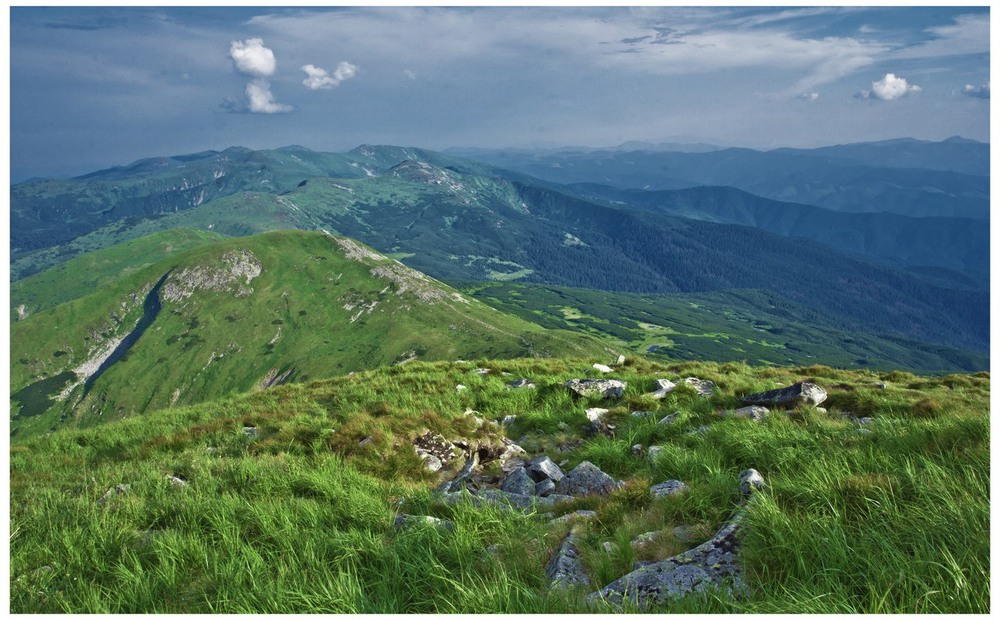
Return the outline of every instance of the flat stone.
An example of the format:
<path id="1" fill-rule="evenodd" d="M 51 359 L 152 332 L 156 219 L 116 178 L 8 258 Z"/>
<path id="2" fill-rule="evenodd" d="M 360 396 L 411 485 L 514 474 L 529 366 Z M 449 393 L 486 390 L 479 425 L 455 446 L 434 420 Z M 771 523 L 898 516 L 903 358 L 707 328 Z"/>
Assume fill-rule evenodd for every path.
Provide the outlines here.
<path id="1" fill-rule="evenodd" d="M 595 363 L 592 367 L 602 373 L 610 373 L 614 370 L 608 366 L 603 364 Z"/>
<path id="2" fill-rule="evenodd" d="M 665 397 L 676 387 L 676 383 L 665 379 L 657 379 L 654 383 L 655 390 L 651 393 L 647 394 L 647 396 L 657 399 L 661 399 Z"/>
<path id="3" fill-rule="evenodd" d="M 688 486 L 683 482 L 679 480 L 667 480 L 667 481 L 654 485 L 650 489 L 650 493 L 653 498 L 660 498 L 681 493 L 687 490 Z"/>
<path id="4" fill-rule="evenodd" d="M 784 408 L 791 408 L 801 404 L 817 406 L 827 399 L 827 392 L 815 383 L 801 381 L 789 387 L 750 394 L 740 399 L 744 403 L 750 405 L 765 405 Z"/>

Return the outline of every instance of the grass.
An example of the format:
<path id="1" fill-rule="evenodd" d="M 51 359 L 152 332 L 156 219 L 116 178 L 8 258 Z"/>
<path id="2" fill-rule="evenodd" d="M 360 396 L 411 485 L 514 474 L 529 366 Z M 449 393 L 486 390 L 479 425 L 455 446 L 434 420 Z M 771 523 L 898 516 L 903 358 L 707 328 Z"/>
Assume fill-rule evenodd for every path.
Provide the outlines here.
<path id="1" fill-rule="evenodd" d="M 617 428 L 613 437 L 588 435 L 583 410 L 597 401 L 574 401 L 560 383 L 593 372 L 588 359 L 541 359 L 414 362 L 317 382 L 292 385 L 15 442 L 11 448 L 11 611 L 17 613 L 541 613 L 611 611 L 584 606 L 577 592 L 548 592 L 543 568 L 569 526 L 548 526 L 546 517 L 462 504 L 441 506 L 430 491 L 443 475 L 424 471 L 409 442 L 426 429 L 483 445 L 497 442 L 505 432 L 533 454 L 546 453 L 568 469 L 587 459 L 627 484 L 606 498 L 581 498 L 552 510 L 555 516 L 583 508 L 597 510 L 598 518 L 581 526 L 581 555 L 597 588 L 629 571 L 636 560 L 660 559 L 704 541 L 729 517 L 737 504 L 737 472 L 750 466 L 763 473 L 769 488 L 748 506 L 740 553 L 750 594 L 737 598 L 716 591 L 645 611 L 712 613 L 987 613 L 989 601 L 989 378 L 985 373 L 932 378 L 821 367 L 763 368 L 736 363 L 655 363 L 636 357 L 614 374 L 629 383 L 623 400 L 605 405 Z M 808 408 L 774 413 L 761 422 L 722 418 L 717 412 L 737 405 L 740 394 L 812 377 L 830 392 L 825 413 Z M 682 386 L 660 402 L 644 396 L 657 378 L 679 379 L 693 375 L 716 382 L 717 394 L 707 399 Z M 391 524 L 396 513 L 436 515 L 454 522 L 451 531 L 422 526 L 396 531 Z M 682 495 L 652 500 L 647 488 L 666 479 L 681 479 L 690 486 Z M 476 429 L 469 408 L 488 421 L 511 413 L 518 418 L 506 431 L 490 421 Z M 640 533 L 666 531 L 651 548 L 633 549 L 629 542 Z M 875 416 L 867 434 L 839 414 L 844 411 Z M 664 446 L 655 460 L 631 451 L 634 443 Z M 523 376 L 539 384 L 536 390 L 507 390 L 506 383 Z M 130 490 L 98 504 L 97 499 L 115 484 L 131 484 Z M 672 426 L 657 425 L 656 420 L 677 410 L 681 414 Z M 671 532 L 687 525 L 690 538 L 680 541 Z M 583 441 L 564 452 L 557 447 L 571 438 Z M 700 436 L 687 433 L 703 424 L 711 428 Z M 632 417 L 634 410 L 653 411 L 651 417 Z M 172 484 L 166 476 L 184 479 L 187 486 Z"/>

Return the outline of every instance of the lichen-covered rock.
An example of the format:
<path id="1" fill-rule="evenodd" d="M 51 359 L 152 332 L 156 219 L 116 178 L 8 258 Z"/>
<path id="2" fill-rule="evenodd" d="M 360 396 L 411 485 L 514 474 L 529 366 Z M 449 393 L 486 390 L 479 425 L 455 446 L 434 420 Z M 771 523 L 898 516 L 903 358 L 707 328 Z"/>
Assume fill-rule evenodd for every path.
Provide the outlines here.
<path id="1" fill-rule="evenodd" d="M 685 384 L 692 386 L 701 397 L 709 397 L 713 395 L 715 391 L 715 385 L 712 381 L 704 380 L 694 377 L 688 377 L 684 379 Z"/>
<path id="2" fill-rule="evenodd" d="M 563 539 L 546 568 L 546 572 L 550 589 L 557 589 L 581 586 L 588 586 L 590 582 L 576 546 L 577 540 L 574 534 L 570 533 Z"/>
<path id="3" fill-rule="evenodd" d="M 742 590 L 743 585 L 742 572 L 736 560 L 738 545 L 737 535 L 740 523 L 739 513 L 708 541 L 685 553 L 640 567 L 587 597 L 590 602 L 604 600 L 618 605 L 627 599 L 640 607 L 658 604 L 712 587 L 734 587 Z"/>
<path id="4" fill-rule="evenodd" d="M 653 498 L 659 498 L 677 494 L 685 491 L 689 488 L 685 483 L 679 480 L 667 480 L 667 481 L 654 485 L 650 487 L 650 493 Z"/>
<path id="5" fill-rule="evenodd" d="M 511 493 L 523 495 L 534 495 L 535 487 L 535 481 L 531 479 L 524 467 L 519 467 L 508 474 L 501 485 L 501 490 L 507 493 Z"/>
<path id="6" fill-rule="evenodd" d="M 592 510 L 578 510 L 553 519 L 549 521 L 549 525 L 555 525 L 577 520 L 589 520 L 597 517 L 597 513 Z"/>
<path id="7" fill-rule="evenodd" d="M 604 495 L 618 488 L 618 483 L 610 476 L 588 461 L 584 461 L 563 477 L 557 484 L 557 490 L 561 493 L 576 496 L 599 494 Z"/>
<path id="8" fill-rule="evenodd" d="M 743 397 L 740 401 L 749 405 L 765 405 L 775 407 L 791 408 L 802 404 L 815 406 L 825 401 L 827 397 L 827 392 L 815 383 L 802 381 L 788 387 L 751 394 Z"/>
<path id="9" fill-rule="evenodd" d="M 765 407 L 752 405 L 733 410 L 723 412 L 723 417 L 730 418 L 739 418 L 750 419 L 755 421 L 759 421 L 765 418 L 770 411 Z"/>
<path id="10" fill-rule="evenodd" d="M 623 396 L 624 390 L 627 386 L 626 382 L 614 379 L 572 379 L 566 382 L 567 387 L 574 396 L 587 398 L 598 397 L 606 399 L 619 398 Z"/>
<path id="11" fill-rule="evenodd" d="M 740 472 L 739 477 L 739 489 L 744 494 L 749 494 L 753 492 L 766 489 L 766 485 L 763 477 L 757 470 L 750 468 Z"/>
<path id="12" fill-rule="evenodd" d="M 532 460 L 527 467 L 528 473 L 531 478 L 537 482 L 547 479 L 557 482 L 561 480 L 565 475 L 561 468 L 547 456 L 545 456 Z"/>

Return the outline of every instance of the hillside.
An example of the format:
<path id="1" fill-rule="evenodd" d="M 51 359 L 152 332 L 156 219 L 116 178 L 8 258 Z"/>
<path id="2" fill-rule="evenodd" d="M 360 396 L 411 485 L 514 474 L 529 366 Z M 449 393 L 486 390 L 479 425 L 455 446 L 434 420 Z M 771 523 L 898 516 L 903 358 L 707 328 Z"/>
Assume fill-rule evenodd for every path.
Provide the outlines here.
<path id="1" fill-rule="evenodd" d="M 620 399 L 573 398 L 564 382 L 596 374 L 589 359 L 415 363 L 269 390 L 23 441 L 15 439 L 11 451 L 11 612 L 18 613 L 550 613 L 626 611 L 708 613 L 987 613 L 989 606 L 989 377 L 983 374 L 921 379 L 908 374 L 835 371 L 821 366 L 765 370 L 737 364 L 688 363 L 665 365 L 630 359 L 607 376 L 627 382 Z M 821 408 L 805 404 L 748 417 L 733 414 L 745 394 L 806 379 L 828 394 Z M 559 473 L 556 495 L 530 497 L 510 490 L 519 479 L 539 488 Z M 608 485 L 580 489 L 578 472 L 598 470 Z M 680 384 L 659 401 L 647 395 L 661 378 Z M 683 379 L 691 376 L 714 383 L 712 396 L 702 396 Z M 521 467 L 533 465 L 544 476 L 536 485 Z M 584 409 L 603 406 L 604 416 L 591 423 Z M 440 490 L 462 475 L 464 492 Z M 630 600 L 622 585 L 646 583 Z M 529 379 L 536 388 L 510 388 L 517 378 Z M 685 594 L 718 583 L 701 595 Z"/>
<path id="2" fill-rule="evenodd" d="M 302 381 L 415 360 L 579 354 L 612 357 L 612 351 L 591 336 L 551 331 L 497 311 L 348 239 L 312 232 L 287 231 L 222 241 L 178 254 L 117 280 L 94 292 L 32 315 L 11 325 L 12 434 L 33 434 L 66 424 L 83 426 L 290 381 Z"/>
<path id="3" fill-rule="evenodd" d="M 553 189 L 549 184 L 509 178 L 483 167 L 424 151 L 394 147 L 361 147 L 345 155 L 364 163 L 365 176 L 352 178 L 306 177 L 284 192 L 244 191 L 154 218 L 117 220 L 57 248 L 64 256 L 174 227 L 187 226 L 236 236 L 284 228 L 321 229 L 358 239 L 436 278 L 514 280 L 614 291 L 653 293 L 698 292 L 732 289 L 760 289 L 835 317 L 845 329 L 937 343 L 982 352 L 988 349 L 987 294 L 950 283 L 940 272 L 934 277 L 868 262 L 807 240 L 787 238 L 749 227 L 692 220 L 671 215 L 595 204 Z M 23 274 L 43 266 L 34 261 L 52 248 L 14 259 L 12 269 Z"/>
<path id="4" fill-rule="evenodd" d="M 825 314 L 765 292 L 744 290 L 658 295 L 601 292 L 584 289 L 505 282 L 480 283 L 453 282 L 458 289 L 501 310 L 552 329 L 568 329 L 610 339 L 616 344 L 654 360 L 742 361 L 756 365 L 797 365 L 820 364 L 841 368 L 899 369 L 932 373 L 989 370 L 989 356 L 910 340 L 886 338 L 844 330 L 835 320 Z"/>

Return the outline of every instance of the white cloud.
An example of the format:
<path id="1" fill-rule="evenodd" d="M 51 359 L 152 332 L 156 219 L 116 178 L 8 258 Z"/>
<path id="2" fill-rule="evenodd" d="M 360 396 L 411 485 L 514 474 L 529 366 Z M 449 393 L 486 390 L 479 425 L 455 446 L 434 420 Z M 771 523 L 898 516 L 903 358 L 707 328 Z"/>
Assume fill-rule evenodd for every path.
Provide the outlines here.
<path id="1" fill-rule="evenodd" d="M 348 62 L 344 61 L 339 63 L 331 75 L 324 69 L 311 64 L 307 64 L 301 67 L 302 71 L 306 72 L 307 76 L 303 83 L 306 87 L 312 90 L 329 89 L 336 87 L 343 81 L 354 77 L 357 73 L 358 67 Z"/>
<path id="2" fill-rule="evenodd" d="M 962 94 L 975 98 L 990 99 L 990 83 L 988 82 L 977 87 L 967 83 L 962 90 Z"/>
<path id="3" fill-rule="evenodd" d="M 404 68 L 403 73 L 408 79 L 412 80 L 416 80 L 417 76 L 415 72 L 409 69 L 405 69 Z"/>
<path id="4" fill-rule="evenodd" d="M 857 96 L 861 98 L 874 98 L 885 101 L 898 99 L 910 93 L 920 92 L 922 89 L 916 85 L 909 84 L 905 78 L 899 77 L 892 73 L 887 73 L 882 79 L 872 83 L 872 90 L 862 90 Z"/>
<path id="5" fill-rule="evenodd" d="M 260 78 L 272 76 L 276 70 L 276 60 L 272 50 L 264 46 L 262 38 L 251 38 L 244 41 L 231 41 L 230 55 L 238 72 L 245 75 Z"/>
<path id="6" fill-rule="evenodd" d="M 819 93 L 815 92 L 808 92 L 799 94 L 797 98 L 805 101 L 810 102 L 816 101 L 819 97 Z"/>
<path id="7" fill-rule="evenodd" d="M 291 112 L 294 107 L 287 105 L 278 103 L 274 101 L 274 97 L 270 90 L 270 85 L 268 81 L 261 78 L 249 82 L 246 87 L 246 95 L 249 101 L 249 112 L 270 114 Z"/>

